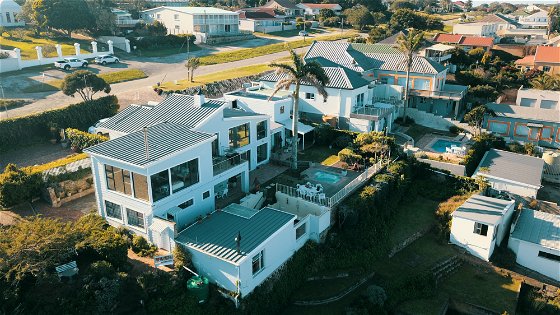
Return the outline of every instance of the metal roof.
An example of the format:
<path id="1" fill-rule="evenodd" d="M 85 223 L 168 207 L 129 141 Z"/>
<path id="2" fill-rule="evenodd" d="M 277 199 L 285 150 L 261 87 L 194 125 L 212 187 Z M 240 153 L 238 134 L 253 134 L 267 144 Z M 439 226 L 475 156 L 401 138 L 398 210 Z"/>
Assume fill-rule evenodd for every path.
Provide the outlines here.
<path id="1" fill-rule="evenodd" d="M 322 67 L 326 74 L 329 79 L 329 83 L 325 86 L 329 88 L 350 89 L 354 89 L 368 85 L 369 83 L 366 79 L 362 78 L 358 73 L 349 69 L 339 66 L 332 67 Z M 277 74 L 273 72 L 261 77 L 261 80 L 264 81 L 277 82 L 285 76 L 284 74 Z M 311 85 L 307 82 L 301 82 L 305 85 Z M 316 61 L 320 63 L 320 59 Z"/>
<path id="2" fill-rule="evenodd" d="M 544 160 L 539 158 L 500 150 L 494 149 L 490 149 L 485 155 L 479 165 L 476 174 L 484 175 L 487 174 L 491 176 L 539 187 L 541 182 L 544 164 Z M 484 172 L 479 171 L 481 167 L 488 168 L 488 171 Z"/>
<path id="3" fill-rule="evenodd" d="M 519 119 L 531 120 L 560 123 L 560 111 L 557 109 L 549 109 L 533 107 L 528 107 L 516 105 L 506 104 L 489 103 L 487 106 L 490 109 L 495 113 L 496 117 L 503 117 Z M 545 92 L 540 90 L 537 92 Z"/>
<path id="4" fill-rule="evenodd" d="M 374 61 L 376 69 L 393 71 L 406 72 L 406 57 L 402 54 L 366 54 Z M 440 73 L 446 69 L 443 65 L 429 59 L 419 56 L 413 56 L 413 62 L 411 68 L 411 72 L 417 73 L 434 74 Z"/>
<path id="5" fill-rule="evenodd" d="M 142 129 L 143 127 L 153 125 L 162 122 L 169 122 L 178 124 L 193 128 L 220 108 L 226 102 L 215 100 L 209 100 L 200 107 L 194 106 L 194 97 L 190 95 L 176 94 L 171 94 L 163 101 L 157 105 L 153 106 L 130 106 L 99 125 L 99 127 L 125 133 L 130 133 Z"/>
<path id="6" fill-rule="evenodd" d="M 223 116 L 224 118 L 243 117 L 265 116 L 267 115 L 263 114 L 252 112 L 248 112 L 243 110 L 235 109 L 229 109 L 229 108 L 223 110 Z"/>
<path id="7" fill-rule="evenodd" d="M 453 217 L 457 217 L 491 225 L 495 225 L 500 222 L 502 217 L 505 213 L 507 207 L 515 202 L 478 195 L 473 195 L 461 205 L 458 209 L 453 212 Z"/>
<path id="8" fill-rule="evenodd" d="M 169 123 L 162 123 L 147 127 L 148 148 L 148 155 L 146 149 L 143 130 L 137 131 L 133 133 L 95 145 L 84 150 L 84 152 L 109 158 L 138 166 L 144 166 L 152 162 L 163 158 L 176 152 L 183 150 L 214 138 L 214 135 L 191 130 L 186 126 Z"/>
<path id="9" fill-rule="evenodd" d="M 539 211 L 528 209 L 523 209 L 518 218 L 513 231 L 510 237 L 514 238 L 546 247 L 551 249 L 560 250 L 560 215 L 556 215 Z"/>
<path id="10" fill-rule="evenodd" d="M 258 247 L 283 226 L 297 218 L 295 215 L 291 214 L 267 207 L 260 210 L 256 210 L 235 204 L 232 204 L 220 211 L 216 211 L 208 218 L 199 223 L 192 225 L 183 231 L 176 237 L 175 241 L 184 245 L 230 262 L 236 264 Z M 235 239 L 240 232 L 241 237 L 240 252 L 237 251 Z"/>
<path id="11" fill-rule="evenodd" d="M 161 7 L 157 7 L 152 9 L 148 9 L 140 12 L 146 12 L 155 10 L 160 9 L 167 9 L 187 14 L 215 14 L 234 15 L 238 15 L 238 13 L 213 7 L 203 7 L 181 6 L 163 6 Z"/>

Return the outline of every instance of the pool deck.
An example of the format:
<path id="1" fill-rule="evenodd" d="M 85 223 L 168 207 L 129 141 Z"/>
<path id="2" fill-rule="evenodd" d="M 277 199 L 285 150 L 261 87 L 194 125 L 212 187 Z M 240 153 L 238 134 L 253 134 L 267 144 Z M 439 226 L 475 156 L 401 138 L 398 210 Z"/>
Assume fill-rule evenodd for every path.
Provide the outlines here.
<path id="1" fill-rule="evenodd" d="M 312 185 L 321 184 L 323 187 L 324 192 L 327 197 L 330 197 L 334 195 L 350 182 L 359 176 L 359 172 L 348 170 L 344 170 L 339 168 L 321 165 L 315 165 L 302 172 L 303 180 L 301 180 L 300 184 L 304 184 L 310 182 Z M 340 176 L 340 180 L 336 183 L 332 183 L 321 181 L 316 180 L 314 175 L 316 171 L 321 171 L 336 174 Z M 346 171 L 346 175 L 342 175 L 342 171 Z"/>
<path id="2" fill-rule="evenodd" d="M 438 154 L 450 154 L 448 153 L 435 151 L 432 146 L 440 139 L 455 142 L 457 142 L 468 147 L 468 141 L 463 140 L 463 141 L 455 139 L 458 137 L 453 138 L 446 136 L 434 134 L 427 134 L 417 141 L 416 146 L 422 149 L 423 151 L 430 152 Z"/>

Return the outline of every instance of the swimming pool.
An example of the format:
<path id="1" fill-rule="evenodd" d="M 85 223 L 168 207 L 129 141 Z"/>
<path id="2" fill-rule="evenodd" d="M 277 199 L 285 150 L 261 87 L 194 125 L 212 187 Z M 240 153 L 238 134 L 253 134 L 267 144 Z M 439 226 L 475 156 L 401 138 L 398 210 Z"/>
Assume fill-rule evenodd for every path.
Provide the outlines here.
<path id="1" fill-rule="evenodd" d="M 443 153 L 447 152 L 446 151 L 446 147 L 450 147 L 453 145 L 457 146 L 461 146 L 462 143 L 458 141 L 455 141 L 443 139 L 438 139 L 438 140 L 434 142 L 431 146 L 432 150 L 436 152 Z"/>
<path id="2" fill-rule="evenodd" d="M 340 175 L 333 173 L 322 171 L 319 170 L 314 173 L 314 176 L 315 180 L 331 184 L 334 184 L 340 181 L 341 177 Z"/>

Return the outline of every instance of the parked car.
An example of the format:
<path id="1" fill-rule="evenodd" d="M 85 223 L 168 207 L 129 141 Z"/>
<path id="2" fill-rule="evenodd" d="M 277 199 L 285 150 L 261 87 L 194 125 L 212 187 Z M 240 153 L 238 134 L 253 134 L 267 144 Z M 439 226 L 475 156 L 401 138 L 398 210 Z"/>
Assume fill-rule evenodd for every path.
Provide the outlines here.
<path id="1" fill-rule="evenodd" d="M 120 62 L 119 58 L 113 55 L 109 54 L 105 55 L 101 55 L 96 57 L 95 60 L 96 63 L 99 64 L 105 65 L 109 63 L 118 63 Z"/>
<path id="2" fill-rule="evenodd" d="M 55 67 L 60 68 L 66 70 L 70 70 L 70 68 L 88 67 L 88 61 L 80 59 L 74 58 L 65 58 L 62 60 L 56 61 L 54 64 Z"/>
<path id="3" fill-rule="evenodd" d="M 104 118 L 97 121 L 92 127 L 91 125 L 88 129 L 88 132 L 91 134 L 97 134 L 101 135 L 102 134 L 101 132 L 97 132 L 97 128 L 98 128 L 100 124 L 108 120 L 110 118 Z"/>
<path id="4" fill-rule="evenodd" d="M 309 36 L 309 33 L 307 31 L 303 31 L 303 30 L 298 33 L 300 37 L 301 36 Z"/>

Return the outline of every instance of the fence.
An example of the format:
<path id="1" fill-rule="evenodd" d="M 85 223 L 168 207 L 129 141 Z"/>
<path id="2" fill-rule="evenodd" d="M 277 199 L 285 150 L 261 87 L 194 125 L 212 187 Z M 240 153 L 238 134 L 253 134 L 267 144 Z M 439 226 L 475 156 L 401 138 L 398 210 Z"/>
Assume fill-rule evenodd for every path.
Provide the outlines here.
<path id="1" fill-rule="evenodd" d="M 237 155 L 232 157 L 231 157 L 223 161 L 213 164 L 213 172 L 214 176 L 215 176 L 247 161 L 240 156 L 242 155 Z"/>

